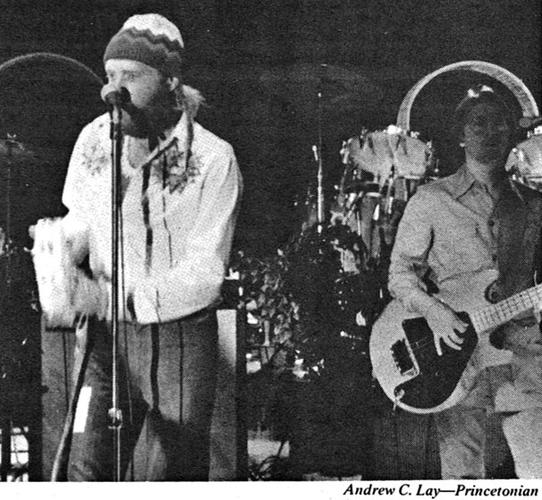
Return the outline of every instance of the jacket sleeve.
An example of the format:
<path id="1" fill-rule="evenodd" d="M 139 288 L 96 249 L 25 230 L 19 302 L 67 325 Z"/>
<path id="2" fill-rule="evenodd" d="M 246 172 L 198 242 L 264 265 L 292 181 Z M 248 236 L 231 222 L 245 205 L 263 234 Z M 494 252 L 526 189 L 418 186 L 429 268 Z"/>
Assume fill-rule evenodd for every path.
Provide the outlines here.
<path id="1" fill-rule="evenodd" d="M 88 238 L 88 226 L 86 222 L 86 217 L 89 211 L 87 200 L 89 194 L 88 177 L 90 157 L 89 153 L 92 138 L 91 125 L 87 125 L 78 137 L 71 156 L 63 191 L 62 202 L 68 209 L 68 214 L 64 217 L 62 222 L 64 233 L 68 242 L 72 259 L 78 265 L 89 253 Z"/>
<path id="2" fill-rule="evenodd" d="M 230 253 L 239 200 L 242 190 L 242 180 L 233 151 L 229 145 L 226 154 L 216 155 L 212 160 L 202 185 L 201 201 L 195 224 L 187 238 L 187 245 L 183 257 L 170 269 L 150 275 L 139 282 L 134 289 L 134 305 L 137 321 L 144 324 L 169 321 L 185 317 L 202 309 L 217 301 L 219 297 Z"/>
<path id="3" fill-rule="evenodd" d="M 422 278 L 428 269 L 427 256 L 432 245 L 433 233 L 431 221 L 432 210 L 431 205 L 431 195 L 420 189 L 408 203 L 399 225 L 391 257 L 388 287 L 392 296 L 401 301 L 407 310 L 423 315 L 438 301 L 427 293 Z"/>

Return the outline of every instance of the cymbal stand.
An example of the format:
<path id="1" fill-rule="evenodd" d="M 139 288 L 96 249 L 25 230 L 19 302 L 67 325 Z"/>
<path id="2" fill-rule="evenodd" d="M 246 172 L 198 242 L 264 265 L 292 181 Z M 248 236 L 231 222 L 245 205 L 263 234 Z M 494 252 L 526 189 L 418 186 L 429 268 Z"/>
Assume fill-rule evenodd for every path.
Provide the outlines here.
<path id="1" fill-rule="evenodd" d="M 12 180 L 12 164 L 13 148 L 17 143 L 14 135 L 8 134 L 6 142 L 7 148 L 7 154 L 6 171 L 7 175 L 6 188 L 6 201 L 5 212 L 6 216 L 5 225 L 5 237 L 3 247 L 0 253 L 5 253 L 5 269 L 4 273 L 5 281 L 2 285 L 3 289 L 3 298 L 1 306 L 0 314 L 4 316 L 2 323 L 2 328 L 8 328 L 8 322 L 7 318 L 10 312 L 12 297 L 12 253 L 11 228 L 11 202 Z M 0 416 L 1 436 L 1 457 L 0 480 L 4 482 L 7 481 L 9 471 L 11 467 L 11 446 L 12 402 L 4 386 L 4 390 L 0 397 L 2 414 Z M 0 374 L 1 380 L 6 380 L 6 372 Z M 5 367 L 0 367 L 3 372 Z"/>
<path id="2" fill-rule="evenodd" d="M 392 165 L 389 176 L 385 181 L 383 187 L 385 190 L 385 208 L 384 212 L 387 217 L 391 217 L 393 213 L 394 204 L 395 200 L 395 189 L 394 185 L 395 177 L 395 167 L 396 166 Z"/>
<path id="3" fill-rule="evenodd" d="M 17 143 L 14 135 L 8 134 L 6 142 L 7 148 L 7 166 L 6 170 L 7 174 L 6 191 L 6 201 L 5 212 L 6 216 L 5 225 L 5 231 L 4 248 L 1 249 L 5 254 L 5 281 L 6 289 L 4 295 L 4 308 L 8 305 L 11 298 L 12 272 L 12 249 L 11 213 L 11 195 L 13 178 L 12 180 L 12 166 L 13 148 Z"/>
<path id="4" fill-rule="evenodd" d="M 322 109 L 322 85 L 317 93 L 318 103 L 318 149 L 317 160 L 318 164 L 317 179 L 317 225 L 318 233 L 322 233 L 325 218 L 324 211 L 325 209 L 324 202 L 325 204 L 323 188 L 323 170 L 322 147 L 323 143 L 322 130 L 323 126 L 322 121 L 323 110 Z M 326 71 L 327 65 L 322 63 L 321 68 L 322 73 Z M 320 79 L 320 85 L 323 79 L 323 73 Z"/>

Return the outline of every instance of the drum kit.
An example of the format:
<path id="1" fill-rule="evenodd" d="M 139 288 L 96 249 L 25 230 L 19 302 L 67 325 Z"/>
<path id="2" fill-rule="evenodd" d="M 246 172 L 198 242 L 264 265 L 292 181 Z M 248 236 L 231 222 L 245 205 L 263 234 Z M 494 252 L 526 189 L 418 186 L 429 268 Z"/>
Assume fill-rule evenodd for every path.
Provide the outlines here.
<path id="1" fill-rule="evenodd" d="M 391 124 L 387 129 L 379 131 L 370 131 L 363 129 L 360 134 L 343 142 L 341 153 L 343 172 L 336 197 L 332 204 L 332 220 L 347 225 L 362 238 L 370 259 L 377 260 L 381 257 L 383 243 L 387 246 L 392 244 L 395 228 L 407 202 L 416 190 L 417 186 L 438 175 L 432 144 L 422 142 L 415 133 L 404 131 Z"/>
<path id="2" fill-rule="evenodd" d="M 331 267 L 322 262 L 327 256 L 335 259 L 334 273 L 327 273 L 332 285 L 321 285 L 321 291 L 311 290 L 314 294 L 322 293 L 327 296 L 319 301 L 333 318 L 328 333 L 339 337 L 346 353 L 354 350 L 364 359 L 367 354 L 367 344 L 371 327 L 388 300 L 387 275 L 391 250 L 398 224 L 406 204 L 416 191 L 418 186 L 438 176 L 438 170 L 432 144 L 423 142 L 417 135 L 390 125 L 385 130 L 371 131 L 364 129 L 359 134 L 343 142 L 340 154 L 343 174 L 331 200 L 327 204 L 320 199 L 320 206 L 329 207 L 328 215 L 323 221 L 318 215 L 318 197 L 309 191 L 302 210 L 307 216 L 296 238 L 296 250 L 305 248 L 305 256 L 312 253 L 320 256 L 320 265 L 306 268 L 306 272 L 325 273 Z M 307 245 L 312 245 L 312 252 L 306 251 Z"/>
<path id="3" fill-rule="evenodd" d="M 300 84 L 308 79 L 316 96 L 315 104 L 318 144 L 313 147 L 316 174 L 306 193 L 305 199 L 296 204 L 302 222 L 287 251 L 295 265 L 303 269 L 295 273 L 296 279 L 311 274 L 320 274 L 306 286 L 295 286 L 302 309 L 304 300 L 315 314 L 320 314 L 322 307 L 328 308 L 329 316 L 334 318 L 332 328 L 338 336 L 349 341 L 350 346 L 365 346 L 372 324 L 387 301 L 387 270 L 391 248 L 399 220 L 406 204 L 420 184 L 438 176 L 438 166 L 432 144 L 423 142 L 416 133 L 391 125 L 385 129 L 373 131 L 363 128 L 359 134 L 344 141 L 339 152 L 341 176 L 330 200 L 324 200 L 323 177 L 333 177 L 329 171 L 324 175 L 322 150 L 324 114 L 336 113 L 351 95 L 343 82 L 356 82 L 354 77 L 346 78 L 344 71 L 325 65 L 314 70 L 315 78 L 308 78 L 309 70 L 305 65 L 301 69 Z M 370 101 L 378 91 L 372 85 L 364 91 L 358 87 L 356 91 Z M 327 295 L 321 300 L 305 297 L 311 294 Z M 326 82 L 318 85 L 319 76 Z M 327 281 L 321 277 L 325 274 L 329 275 Z M 316 282 L 321 290 L 314 290 Z"/>

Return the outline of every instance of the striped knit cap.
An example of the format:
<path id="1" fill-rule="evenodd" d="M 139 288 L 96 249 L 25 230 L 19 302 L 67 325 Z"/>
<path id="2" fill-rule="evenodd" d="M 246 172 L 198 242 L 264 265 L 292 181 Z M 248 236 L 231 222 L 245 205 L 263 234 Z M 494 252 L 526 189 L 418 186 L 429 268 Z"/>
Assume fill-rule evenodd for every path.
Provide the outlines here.
<path id="1" fill-rule="evenodd" d="M 113 36 L 104 53 L 104 63 L 109 59 L 127 59 L 141 62 L 158 70 L 165 76 L 181 76 L 182 60 L 184 45 L 180 31 L 176 26 L 164 17 L 158 14 L 145 14 L 131 16 L 124 24 L 119 32 Z"/>

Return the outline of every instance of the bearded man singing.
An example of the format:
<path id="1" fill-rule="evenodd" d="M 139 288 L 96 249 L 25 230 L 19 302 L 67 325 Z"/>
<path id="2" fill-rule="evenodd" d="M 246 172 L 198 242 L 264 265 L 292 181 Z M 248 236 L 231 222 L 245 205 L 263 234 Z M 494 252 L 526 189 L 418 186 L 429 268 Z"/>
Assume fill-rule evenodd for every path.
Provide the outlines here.
<path id="1" fill-rule="evenodd" d="M 124 418 L 121 434 L 121 477 L 137 480 L 207 480 L 209 467 L 209 436 L 216 381 L 217 331 L 216 309 L 229 256 L 242 180 L 231 146 L 193 121 L 202 99 L 199 92 L 182 83 L 184 42 L 177 27 L 159 14 L 131 16 L 108 44 L 104 56 L 107 83 L 101 94 L 127 89 L 131 99 L 122 115 L 122 163 L 121 252 L 123 293 L 119 293 L 120 400 Z M 93 286 L 78 307 L 87 315 L 88 357 L 81 394 L 85 394 L 85 406 L 79 401 L 76 418 L 84 423 L 74 428 L 67 474 L 69 480 L 112 480 L 114 471 L 113 440 L 108 412 L 111 407 L 111 234 L 111 160 L 110 117 L 105 113 L 84 128 L 74 146 L 63 193 L 63 202 L 70 211 L 62 222 L 69 240 L 74 265 L 88 258 Z"/>

